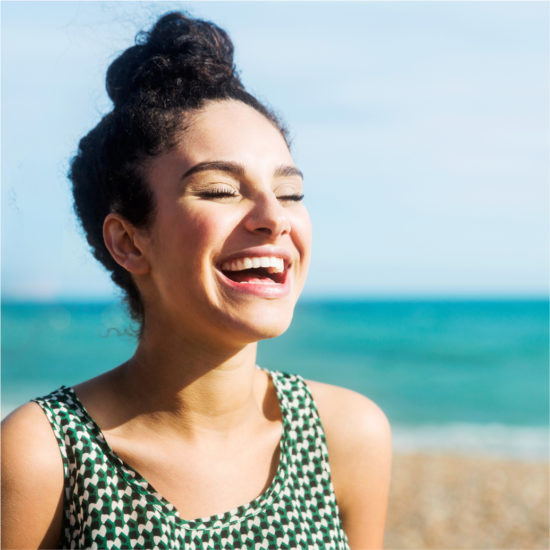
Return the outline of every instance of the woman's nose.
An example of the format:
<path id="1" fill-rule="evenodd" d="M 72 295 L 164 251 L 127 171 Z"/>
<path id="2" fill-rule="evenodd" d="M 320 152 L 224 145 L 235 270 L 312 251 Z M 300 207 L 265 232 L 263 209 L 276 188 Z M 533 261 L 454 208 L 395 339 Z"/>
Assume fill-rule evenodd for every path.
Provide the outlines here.
<path id="1" fill-rule="evenodd" d="M 251 210 L 248 214 L 245 221 L 245 226 L 248 231 L 255 233 L 260 233 L 268 235 L 272 237 L 278 237 L 286 233 L 290 233 L 291 225 L 285 208 L 274 195 L 264 195 L 261 197 L 257 197 Z"/>

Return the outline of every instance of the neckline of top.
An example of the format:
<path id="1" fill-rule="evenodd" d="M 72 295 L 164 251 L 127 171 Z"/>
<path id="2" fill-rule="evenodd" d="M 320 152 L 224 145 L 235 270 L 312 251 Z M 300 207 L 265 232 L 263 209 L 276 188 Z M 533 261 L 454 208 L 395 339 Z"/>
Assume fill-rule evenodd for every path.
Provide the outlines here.
<path id="1" fill-rule="evenodd" d="M 177 524 L 183 528 L 197 530 L 219 529 L 240 522 L 249 517 L 255 515 L 267 506 L 271 504 L 280 492 L 288 476 L 290 447 L 289 436 L 291 429 L 291 414 L 287 406 L 287 399 L 283 392 L 276 371 L 265 370 L 272 382 L 275 389 L 282 418 L 283 430 L 279 446 L 279 463 L 275 474 L 268 488 L 257 497 L 245 504 L 240 505 L 228 511 L 212 515 L 189 520 L 182 518 L 174 505 L 164 497 L 135 469 L 125 461 L 111 448 L 99 426 L 88 412 L 72 387 L 62 386 L 72 399 L 87 421 L 96 440 L 108 458 L 117 468 L 124 478 L 128 482 L 158 510 L 168 517 L 172 517 Z"/>

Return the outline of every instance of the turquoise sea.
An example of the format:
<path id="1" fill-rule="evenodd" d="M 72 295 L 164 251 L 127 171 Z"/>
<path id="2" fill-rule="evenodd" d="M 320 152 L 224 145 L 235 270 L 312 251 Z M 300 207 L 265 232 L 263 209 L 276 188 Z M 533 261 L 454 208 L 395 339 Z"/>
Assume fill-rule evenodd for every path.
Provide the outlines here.
<path id="1" fill-rule="evenodd" d="M 499 454 L 528 458 L 541 458 L 548 454 L 549 390 L 549 301 L 542 300 L 392 300 L 304 301 L 298 304 L 292 326 L 282 337 L 260 343 L 258 363 L 265 367 L 299 373 L 305 377 L 348 387 L 369 396 L 381 406 L 392 423 L 395 447 L 403 452 L 429 449 Z M 49 304 L 4 302 L 2 309 L 2 416 L 30 398 L 48 392 L 62 384 L 73 384 L 113 367 L 127 358 L 135 346 L 135 340 L 128 332 L 130 324 L 122 306 L 112 303 L 61 303 Z"/>

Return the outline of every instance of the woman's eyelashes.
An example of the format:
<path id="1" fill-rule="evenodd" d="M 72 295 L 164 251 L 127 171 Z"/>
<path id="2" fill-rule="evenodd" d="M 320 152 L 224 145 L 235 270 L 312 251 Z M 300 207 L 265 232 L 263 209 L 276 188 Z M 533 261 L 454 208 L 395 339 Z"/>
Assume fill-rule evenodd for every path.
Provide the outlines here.
<path id="1" fill-rule="evenodd" d="M 203 191 L 198 195 L 206 199 L 211 198 L 229 198 L 238 196 L 237 192 L 233 190 L 218 190 L 212 189 L 214 190 Z"/>
<path id="2" fill-rule="evenodd" d="M 230 187 L 212 187 L 212 188 L 201 190 L 197 193 L 200 198 L 209 199 L 226 199 L 239 197 L 240 192 Z M 275 197 L 281 202 L 299 202 L 303 200 L 304 195 L 300 193 L 286 193 L 288 194 L 278 195 Z"/>
<path id="3" fill-rule="evenodd" d="M 201 198 L 210 199 L 219 199 L 236 197 L 239 195 L 239 191 L 232 186 L 228 185 L 211 185 L 203 187 L 196 190 L 196 195 Z"/>
<path id="4" fill-rule="evenodd" d="M 298 202 L 303 200 L 304 198 L 304 194 L 286 194 L 288 195 L 277 196 L 278 200 L 283 201 L 287 201 Z"/>

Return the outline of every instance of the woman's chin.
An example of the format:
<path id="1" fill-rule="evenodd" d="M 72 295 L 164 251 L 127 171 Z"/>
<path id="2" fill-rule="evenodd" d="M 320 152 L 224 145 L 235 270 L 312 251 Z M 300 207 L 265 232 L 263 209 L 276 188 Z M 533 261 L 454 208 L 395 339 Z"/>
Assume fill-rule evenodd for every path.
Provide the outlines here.
<path id="1" fill-rule="evenodd" d="M 251 342 L 274 338 L 284 333 L 289 327 L 292 320 L 294 308 L 273 308 L 259 308 L 246 311 L 233 320 L 234 326 L 240 333 L 246 335 L 245 339 Z"/>

